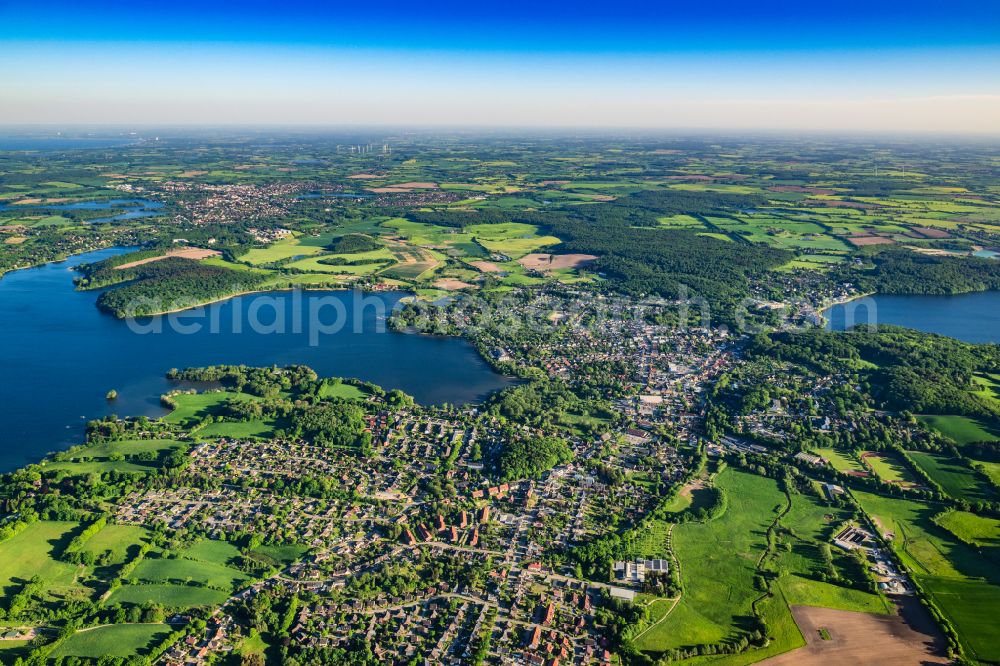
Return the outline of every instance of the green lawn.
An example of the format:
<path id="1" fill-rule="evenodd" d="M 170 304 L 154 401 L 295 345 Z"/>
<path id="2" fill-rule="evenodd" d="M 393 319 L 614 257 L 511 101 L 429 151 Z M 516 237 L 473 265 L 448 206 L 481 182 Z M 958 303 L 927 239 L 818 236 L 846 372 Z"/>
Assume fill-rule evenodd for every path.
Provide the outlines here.
<path id="1" fill-rule="evenodd" d="M 111 594 L 106 603 L 110 605 L 121 603 L 126 604 L 142 605 L 149 602 L 158 603 L 171 610 L 180 610 L 203 606 L 218 606 L 227 598 L 227 593 L 222 591 L 209 588 L 182 585 L 160 584 L 143 584 L 141 585 L 126 585 L 118 588 Z"/>
<path id="2" fill-rule="evenodd" d="M 109 625 L 78 631 L 60 644 L 52 654 L 53 657 L 67 657 L 72 656 L 96 659 L 105 656 L 127 657 L 132 655 L 145 653 L 166 637 L 171 631 L 170 626 L 163 624 L 123 624 L 121 625 Z"/>

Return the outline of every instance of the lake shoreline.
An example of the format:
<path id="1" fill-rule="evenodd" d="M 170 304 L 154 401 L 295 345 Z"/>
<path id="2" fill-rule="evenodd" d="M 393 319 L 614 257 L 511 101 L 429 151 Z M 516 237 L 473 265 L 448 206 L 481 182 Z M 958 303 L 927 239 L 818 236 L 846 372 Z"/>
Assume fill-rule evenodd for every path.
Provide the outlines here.
<path id="1" fill-rule="evenodd" d="M 222 329 L 176 330 L 169 325 L 139 331 L 96 307 L 97 292 L 75 290 L 72 280 L 74 265 L 102 260 L 129 249 L 106 247 L 8 273 L 0 283 L 0 366 L 19 381 L 0 384 L 0 402 L 5 436 L 0 451 L 0 470 L 13 470 L 83 441 L 84 423 L 113 413 L 154 418 L 162 414 L 158 398 L 173 387 L 164 376 L 170 368 L 242 364 L 255 367 L 307 365 L 321 376 L 357 378 L 390 389 L 399 389 L 413 396 L 419 404 L 478 404 L 519 380 L 500 371 L 465 337 L 424 335 L 392 330 L 384 321 L 410 293 L 398 291 L 365 291 L 366 299 L 381 303 L 361 309 L 353 307 L 349 288 L 302 288 L 303 313 L 334 298 L 341 326 L 311 341 L 308 327 L 295 328 L 292 287 L 258 290 L 244 295 L 246 303 L 233 294 L 206 306 Z M 229 323 L 239 320 L 239 309 L 252 303 L 258 292 L 274 291 L 280 326 L 258 331 Z M 110 403 L 105 396 L 113 387 L 118 399 Z M 274 315 L 267 306 L 264 310 L 269 326 Z"/>

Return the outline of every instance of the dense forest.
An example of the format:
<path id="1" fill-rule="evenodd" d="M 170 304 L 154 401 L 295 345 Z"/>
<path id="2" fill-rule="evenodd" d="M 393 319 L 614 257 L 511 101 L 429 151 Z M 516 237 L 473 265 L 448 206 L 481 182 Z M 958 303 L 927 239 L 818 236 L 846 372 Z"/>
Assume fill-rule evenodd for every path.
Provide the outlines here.
<path id="1" fill-rule="evenodd" d="M 863 291 L 891 294 L 952 294 L 1000 289 L 1000 261 L 974 257 L 949 257 L 924 255 L 907 249 L 895 247 L 875 252 L 864 258 L 871 260 L 872 266 L 866 269 L 842 268 L 836 274 L 836 278 L 844 282 L 856 282 Z"/>
<path id="2" fill-rule="evenodd" d="M 258 274 L 202 264 L 188 259 L 169 258 L 136 267 L 139 271 L 134 281 L 101 294 L 97 301 L 97 306 L 119 318 L 133 316 L 145 316 L 182 309 L 260 287 L 264 278 Z"/>
<path id="3" fill-rule="evenodd" d="M 747 348 L 750 355 L 763 355 L 794 362 L 831 375 L 846 362 L 864 361 L 869 365 L 859 364 L 859 373 L 869 384 L 872 395 L 888 409 L 918 413 L 957 414 L 998 418 L 1000 411 L 995 403 L 976 395 L 974 376 L 978 373 L 992 373 L 1000 369 L 1000 344 L 974 345 L 951 338 L 883 325 L 877 332 L 859 328 L 842 334 L 816 329 L 796 333 L 784 332 L 756 336 Z"/>

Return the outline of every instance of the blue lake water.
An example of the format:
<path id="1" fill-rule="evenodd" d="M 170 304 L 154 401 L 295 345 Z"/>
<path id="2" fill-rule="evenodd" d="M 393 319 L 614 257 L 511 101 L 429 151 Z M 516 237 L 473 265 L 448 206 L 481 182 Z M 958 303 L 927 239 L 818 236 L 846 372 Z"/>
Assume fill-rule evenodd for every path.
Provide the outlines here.
<path id="1" fill-rule="evenodd" d="M 1000 342 L 1000 290 L 956 295 L 877 295 L 834 306 L 823 313 L 831 330 L 843 330 L 851 326 L 870 323 L 896 325 L 927 332 L 940 334 L 975 343 Z"/>
<path id="2" fill-rule="evenodd" d="M 125 209 L 125 212 L 104 218 L 100 218 L 89 220 L 90 223 L 103 223 L 161 215 L 165 203 L 144 199 L 109 199 L 111 200 L 32 205 L 10 204 L 0 204 L 0 210 L 24 210 L 30 212 L 34 212 L 40 209 L 49 211 L 72 210 L 100 210 Z"/>
<path id="3" fill-rule="evenodd" d="M 358 310 L 355 292 L 286 292 L 248 295 L 176 315 L 145 320 L 139 330 L 96 309 L 97 292 L 75 292 L 71 267 L 126 251 L 119 248 L 82 254 L 64 262 L 8 273 L 0 282 L 0 471 L 10 470 L 41 458 L 44 454 L 81 441 L 85 420 L 110 414 L 162 416 L 159 396 L 174 387 L 163 375 L 171 368 L 217 364 L 278 365 L 307 364 L 323 376 L 358 377 L 389 388 L 401 388 L 424 404 L 475 402 L 513 382 L 494 372 L 471 345 L 462 339 L 377 331 L 383 321 L 376 309 L 388 311 L 406 295 L 401 293 L 364 294 L 366 307 Z M 296 306 L 305 314 L 315 310 L 318 320 L 328 326 L 334 322 L 341 307 L 345 326 L 336 333 L 318 334 L 307 314 L 296 320 Z M 173 325 L 200 325 L 201 330 L 187 334 Z M 109 389 L 117 390 L 120 398 L 109 404 L 104 398 Z M 265 328 L 253 332 L 251 312 Z M 276 317 L 277 308 L 284 308 L 284 317 Z M 162 332 L 141 332 L 159 326 Z M 310 345 L 311 332 L 319 343 Z M 305 322 L 297 331 L 294 321 Z"/>

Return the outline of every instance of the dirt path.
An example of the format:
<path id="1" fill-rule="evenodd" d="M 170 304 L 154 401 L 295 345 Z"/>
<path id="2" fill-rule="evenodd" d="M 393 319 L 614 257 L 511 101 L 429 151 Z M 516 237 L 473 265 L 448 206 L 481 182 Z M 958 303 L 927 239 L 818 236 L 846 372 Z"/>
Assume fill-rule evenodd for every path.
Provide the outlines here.
<path id="1" fill-rule="evenodd" d="M 803 606 L 792 606 L 791 611 L 807 645 L 761 662 L 761 666 L 827 666 L 834 664 L 885 666 L 901 666 L 950 663 L 945 654 L 945 641 L 938 633 L 926 611 L 915 598 L 903 598 L 898 615 L 879 615 Z M 821 630 L 825 630 L 828 639 L 824 639 Z"/>

